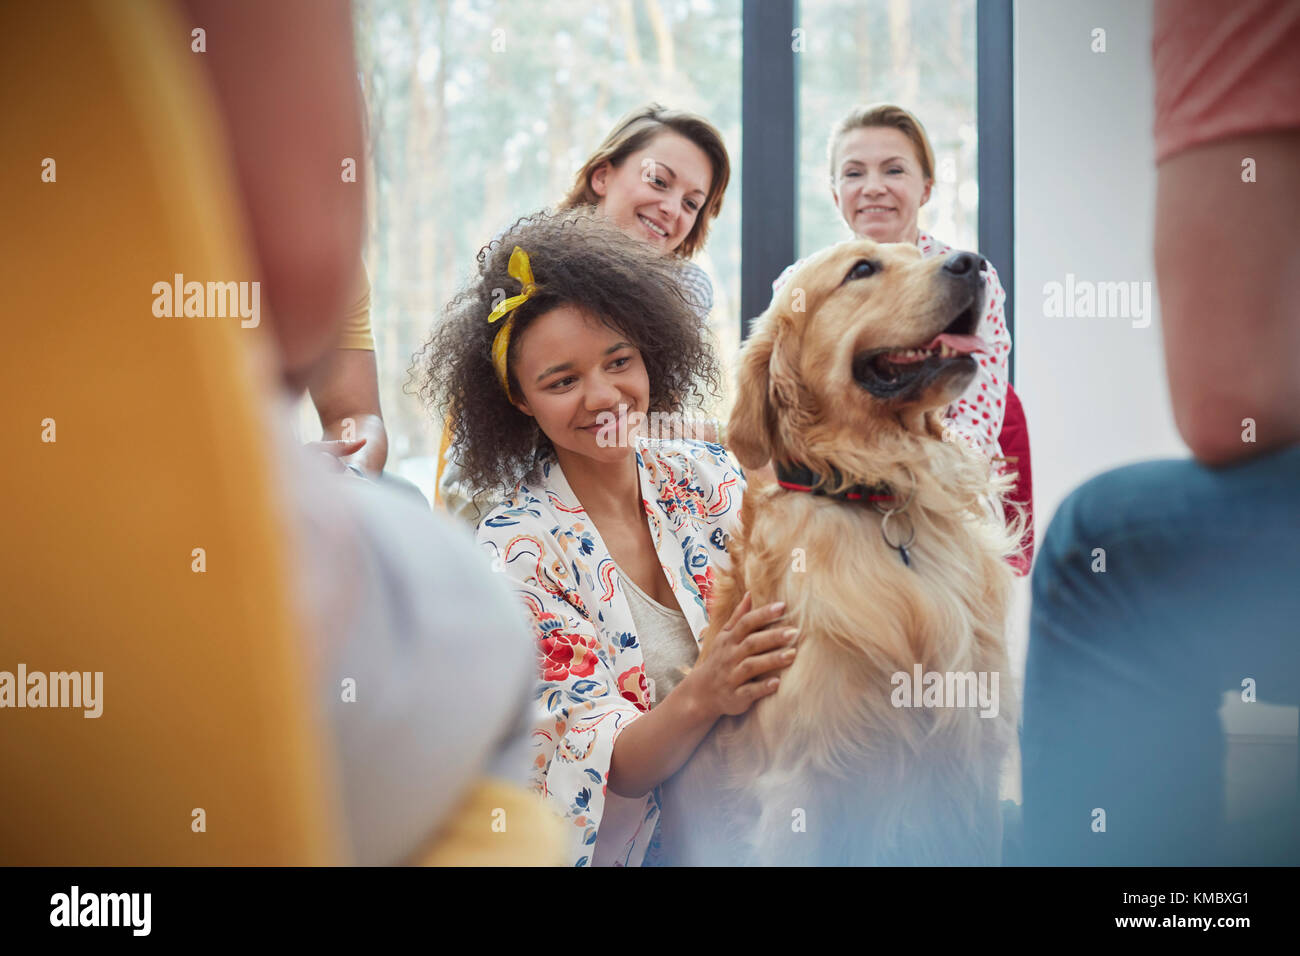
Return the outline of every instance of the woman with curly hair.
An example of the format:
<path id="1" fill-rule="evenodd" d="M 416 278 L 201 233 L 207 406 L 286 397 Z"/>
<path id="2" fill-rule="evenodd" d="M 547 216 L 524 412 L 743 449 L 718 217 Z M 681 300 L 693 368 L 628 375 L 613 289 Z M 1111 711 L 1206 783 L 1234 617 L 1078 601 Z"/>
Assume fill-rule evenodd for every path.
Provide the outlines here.
<path id="1" fill-rule="evenodd" d="M 718 366 L 679 280 L 680 265 L 670 257 L 651 254 L 607 219 L 567 213 L 529 216 L 480 253 L 478 279 L 454 300 L 423 352 L 423 396 L 438 414 L 455 409 L 454 436 L 466 481 L 475 489 L 507 486 L 511 491 L 478 525 L 477 538 L 527 607 L 541 654 L 541 683 L 533 707 L 532 783 L 568 824 L 573 864 L 641 865 L 653 838 L 659 814 L 659 785 L 681 767 L 720 715 L 740 713 L 777 688 L 775 673 L 793 661 L 792 633 L 772 626 L 780 607 L 750 608 L 748 597 L 716 638 L 715 649 L 695 667 L 714 575 L 727 564 L 727 539 L 738 518 L 746 479 L 721 445 L 688 438 L 660 439 L 645 435 L 646 417 L 672 416 L 719 387 Z"/>
<path id="2" fill-rule="evenodd" d="M 571 188 L 555 208 L 560 211 L 586 212 L 603 217 L 640 243 L 644 255 L 667 254 L 677 259 L 676 282 L 703 323 L 713 308 L 713 288 L 706 272 L 690 260 L 705 244 L 712 221 L 719 214 L 730 176 L 729 157 L 720 132 L 701 116 L 652 103 L 625 114 L 577 172 Z M 437 503 L 472 526 L 499 500 L 502 489 L 489 488 L 471 497 L 459 460 L 459 450 L 449 443 L 455 427 L 447 423 L 438 456 Z M 723 441 L 722 423 L 712 420 L 682 422 L 684 433 Z"/>

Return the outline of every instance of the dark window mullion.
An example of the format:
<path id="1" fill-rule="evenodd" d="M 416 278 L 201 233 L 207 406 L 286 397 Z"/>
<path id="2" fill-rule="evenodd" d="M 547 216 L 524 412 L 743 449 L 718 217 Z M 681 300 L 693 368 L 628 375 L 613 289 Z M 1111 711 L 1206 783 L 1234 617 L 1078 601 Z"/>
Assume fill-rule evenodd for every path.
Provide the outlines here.
<path id="1" fill-rule="evenodd" d="M 1012 0 L 976 0 L 978 181 L 979 189 L 978 220 L 979 252 L 995 266 L 1006 295 L 1005 309 L 1007 328 L 1013 342 L 1009 365 L 1012 384 L 1015 380 L 1014 276 L 1014 146 Z"/>
<path id="2" fill-rule="evenodd" d="M 741 309 L 742 337 L 748 337 L 751 321 L 763 312 L 771 300 L 771 283 L 784 268 L 795 260 L 797 225 L 797 165 L 798 133 L 796 53 L 792 51 L 792 32 L 795 28 L 796 0 L 743 0 L 742 65 Z"/>

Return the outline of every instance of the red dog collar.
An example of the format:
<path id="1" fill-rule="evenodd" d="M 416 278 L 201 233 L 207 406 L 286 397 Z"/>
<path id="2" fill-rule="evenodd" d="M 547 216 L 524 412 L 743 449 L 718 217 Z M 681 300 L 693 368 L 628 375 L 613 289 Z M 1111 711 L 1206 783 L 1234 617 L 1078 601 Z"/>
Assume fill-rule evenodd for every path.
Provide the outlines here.
<path id="1" fill-rule="evenodd" d="M 867 485 L 857 484 L 849 486 L 842 491 L 834 493 L 824 490 L 823 485 L 834 486 L 841 478 L 841 473 L 832 467 L 830 479 L 824 479 L 804 464 L 774 462 L 774 469 L 780 486 L 785 489 L 829 497 L 836 500 L 859 501 L 892 501 L 896 497 L 889 486 L 884 484 Z"/>

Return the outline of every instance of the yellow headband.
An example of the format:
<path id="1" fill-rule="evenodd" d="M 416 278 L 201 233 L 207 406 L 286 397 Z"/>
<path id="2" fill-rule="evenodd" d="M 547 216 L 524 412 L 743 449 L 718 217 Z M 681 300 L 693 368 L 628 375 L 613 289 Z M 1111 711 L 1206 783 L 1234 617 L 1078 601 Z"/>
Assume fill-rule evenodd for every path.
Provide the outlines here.
<path id="1" fill-rule="evenodd" d="M 488 322 L 493 323 L 519 307 L 541 288 L 535 283 L 527 252 L 515 245 L 508 266 L 508 274 L 522 284 L 521 293 L 507 299 L 489 314 Z M 492 345 L 492 360 L 501 385 L 508 399 L 512 400 L 508 383 L 507 358 L 511 331 L 513 327 L 514 316 L 510 316 L 494 337 Z"/>

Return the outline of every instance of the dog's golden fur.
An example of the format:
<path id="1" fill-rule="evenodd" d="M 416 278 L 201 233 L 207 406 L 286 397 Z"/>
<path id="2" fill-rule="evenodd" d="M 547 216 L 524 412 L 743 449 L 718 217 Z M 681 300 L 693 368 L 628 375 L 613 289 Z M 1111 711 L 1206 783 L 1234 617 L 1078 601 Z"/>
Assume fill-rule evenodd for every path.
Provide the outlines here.
<path id="1" fill-rule="evenodd" d="M 855 359 L 880 348 L 920 347 L 951 324 L 971 286 L 944 272 L 945 258 L 922 260 L 915 247 L 860 241 L 835 246 L 814 257 L 792 277 L 759 321 L 742 354 L 736 403 L 728 429 L 736 457 L 750 470 L 771 460 L 800 461 L 822 475 L 838 468 L 846 485 L 885 483 L 900 494 L 915 486 L 907 513 L 916 529 L 909 567 L 881 536 L 881 515 L 871 506 L 765 486 L 751 486 L 742 507 L 740 528 L 730 543 L 731 569 L 717 582 L 701 656 L 749 589 L 756 607 L 784 600 L 786 622 L 801 629 L 797 661 L 782 673 L 781 688 L 739 717 L 723 717 L 684 769 L 663 786 L 662 838 L 666 859 L 681 863 L 811 864 L 996 864 L 1000 858 L 999 774 L 1016 726 L 1016 705 L 1003 637 L 1012 577 L 1004 557 L 1015 548 L 1019 528 L 1003 526 L 997 506 L 1011 479 L 992 480 L 988 463 L 959 441 L 946 440 L 939 415 L 972 378 L 974 358 L 949 362 L 918 393 L 888 400 L 874 396 L 855 379 Z M 980 717 L 977 707 L 897 708 L 891 702 L 891 674 L 922 671 L 1000 674 L 997 717 Z M 867 278 L 845 278 L 864 259 L 873 266 Z"/>

